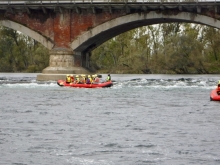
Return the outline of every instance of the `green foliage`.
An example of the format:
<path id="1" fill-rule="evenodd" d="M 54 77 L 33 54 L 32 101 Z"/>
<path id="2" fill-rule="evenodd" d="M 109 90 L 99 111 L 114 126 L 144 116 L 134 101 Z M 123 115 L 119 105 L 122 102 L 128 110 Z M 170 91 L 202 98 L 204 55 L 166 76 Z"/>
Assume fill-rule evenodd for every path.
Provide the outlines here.
<path id="1" fill-rule="evenodd" d="M 0 72 L 41 72 L 42 69 L 46 68 L 49 64 L 49 51 L 37 42 L 29 37 L 22 34 L 14 30 L 2 27 L 0 27 L 0 59 L 1 63 L 0 68 Z"/>
<path id="2" fill-rule="evenodd" d="M 123 73 L 160 73 L 164 74 L 168 73 L 183 74 L 195 74 L 220 73 L 220 31 L 214 28 L 198 24 L 176 23 L 168 23 L 166 24 L 161 24 L 152 26 L 148 26 L 135 29 L 132 30 L 115 37 L 106 42 L 92 52 L 92 65 L 96 66 L 96 69 L 100 69 L 100 72 Z"/>

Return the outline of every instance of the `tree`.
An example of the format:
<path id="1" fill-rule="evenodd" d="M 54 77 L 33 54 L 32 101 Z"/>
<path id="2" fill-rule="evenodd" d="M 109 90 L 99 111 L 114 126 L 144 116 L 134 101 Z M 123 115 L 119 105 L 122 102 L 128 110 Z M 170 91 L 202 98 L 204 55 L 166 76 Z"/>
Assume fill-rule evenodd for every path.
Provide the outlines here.
<path id="1" fill-rule="evenodd" d="M 174 73 L 181 74 L 202 73 L 200 74 L 209 73 L 219 73 L 220 69 L 220 46 L 219 48 L 220 40 L 220 31 L 211 27 L 203 26 L 205 25 L 182 23 L 167 23 L 165 24 L 161 24 L 148 26 L 135 29 L 117 36 L 103 44 L 94 51 L 92 55 L 92 61 L 101 67 L 102 71 L 117 73 Z"/>
<path id="2" fill-rule="evenodd" d="M 1 62 L 0 69 L 1 72 L 41 72 L 41 70 L 48 66 L 49 60 L 49 54 L 48 50 L 41 45 L 36 41 L 29 37 L 17 31 L 10 29 L 2 27 L 0 27 L 0 58 Z M 40 49 L 41 51 L 38 50 Z"/>

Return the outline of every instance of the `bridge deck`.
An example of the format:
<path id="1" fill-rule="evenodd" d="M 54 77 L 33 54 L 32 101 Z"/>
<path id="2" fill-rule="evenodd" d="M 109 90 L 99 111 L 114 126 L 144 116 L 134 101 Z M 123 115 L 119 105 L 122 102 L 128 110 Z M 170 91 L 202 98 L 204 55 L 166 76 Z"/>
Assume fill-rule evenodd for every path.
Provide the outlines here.
<path id="1" fill-rule="evenodd" d="M 171 0 L 164 2 L 166 1 L 160 0 L 120 0 L 116 1 L 112 0 L 48 0 L 32 1 L 28 0 L 24 1 L 18 0 L 8 0 L 4 1 L 0 1 L 0 10 L 11 10 L 13 9 L 18 10 L 22 10 L 24 9 L 29 11 L 29 9 L 43 9 L 41 8 L 50 9 L 54 9 L 54 7 L 64 8 L 65 9 L 83 8 L 97 8 L 102 9 L 108 7 L 109 9 L 109 7 L 113 9 L 120 9 L 125 7 L 129 7 L 131 9 L 138 9 L 145 8 L 145 10 L 158 9 L 163 9 L 167 8 L 169 9 L 182 7 L 186 9 L 186 8 L 190 9 L 198 7 L 205 8 L 211 8 L 215 7 L 215 8 L 220 6 L 220 0 L 209 1 L 207 0 Z"/>
<path id="2" fill-rule="evenodd" d="M 16 5 L 14 6 L 21 5 L 44 5 L 55 5 L 76 4 L 117 4 L 147 4 L 151 5 L 158 4 L 165 4 L 169 5 L 174 4 L 172 5 L 179 4 L 198 4 L 198 5 L 202 3 L 203 4 L 216 4 L 220 3 L 220 0 L 42 0 L 38 1 L 24 0 L 25 1 L 17 0 L 8 0 L 4 1 L 0 1 L 0 5 Z"/>

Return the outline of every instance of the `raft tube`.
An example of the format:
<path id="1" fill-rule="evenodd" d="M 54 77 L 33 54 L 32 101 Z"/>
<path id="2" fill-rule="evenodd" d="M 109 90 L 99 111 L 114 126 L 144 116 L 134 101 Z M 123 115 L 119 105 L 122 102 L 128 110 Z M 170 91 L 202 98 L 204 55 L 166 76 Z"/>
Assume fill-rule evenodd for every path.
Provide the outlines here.
<path id="1" fill-rule="evenodd" d="M 210 100 L 213 101 L 220 101 L 220 91 L 219 91 L 215 89 L 211 91 L 210 96 Z"/>
<path id="2" fill-rule="evenodd" d="M 94 84 L 80 84 L 70 83 L 66 83 L 66 81 L 64 80 L 58 80 L 57 83 L 59 86 L 64 87 L 68 87 L 83 88 L 100 88 L 109 87 L 113 86 L 113 84 L 110 80 L 110 82 L 105 82 Z"/>

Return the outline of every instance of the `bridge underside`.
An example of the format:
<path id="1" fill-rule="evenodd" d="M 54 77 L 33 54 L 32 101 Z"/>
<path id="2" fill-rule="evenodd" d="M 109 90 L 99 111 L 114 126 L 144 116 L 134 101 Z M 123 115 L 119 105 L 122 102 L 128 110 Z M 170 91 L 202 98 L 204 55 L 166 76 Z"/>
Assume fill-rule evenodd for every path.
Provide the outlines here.
<path id="1" fill-rule="evenodd" d="M 218 14 L 220 3 L 192 3 L 188 4 L 180 3 L 176 4 L 166 3 L 141 4 L 135 3 L 133 4 L 112 4 L 112 6 L 100 6 L 98 5 L 94 6 L 82 4 L 77 6 L 64 4 L 64 7 L 60 4 L 54 8 L 54 5 L 48 7 L 43 5 L 42 7 L 36 7 L 34 13 L 30 6 L 26 5 L 25 10 L 19 10 L 21 7 L 13 9 L 6 5 L 5 8 L 6 12 L 2 12 L 0 7 L 0 21 L 2 25 L 19 31 L 31 37 L 41 43 L 50 50 L 50 62 L 48 67 L 44 69 L 42 74 L 37 77 L 38 80 L 56 80 L 59 78 L 54 75 L 75 74 L 86 74 L 91 72 L 89 63 L 92 49 L 93 50 L 106 41 L 122 33 L 138 27 L 162 23 L 181 22 L 202 24 L 218 28 L 220 28 L 220 15 Z M 53 75 L 52 77 L 48 75 Z"/>
<path id="2" fill-rule="evenodd" d="M 86 34 L 86 33 L 79 37 L 79 41 L 82 38 L 87 38 L 86 41 L 82 43 L 77 40 L 73 41 L 72 46 L 73 50 L 76 52 L 86 52 L 94 50 L 96 48 L 108 40 L 118 35 L 130 30 L 140 27 L 145 26 L 162 23 L 180 22 L 191 23 L 195 23 L 195 22 L 184 20 L 177 19 L 173 19 L 159 18 L 160 19 L 148 20 L 140 20 L 123 24 L 124 25 L 119 25 L 115 27 L 113 27 L 105 31 L 102 31 L 98 34 L 94 36 L 89 35 L 94 33 L 91 32 L 90 34 Z M 94 29 L 90 30 L 93 31 Z M 80 46 L 75 46 L 78 45 Z M 96 28 L 98 28 L 97 26 Z"/>
<path id="3" fill-rule="evenodd" d="M 108 40 L 120 34 L 135 28 L 156 24 L 167 23 L 177 22 L 184 23 L 192 23 L 201 24 L 213 27 L 218 28 L 220 29 L 220 21 L 214 18 L 208 17 L 208 16 L 191 13 L 185 12 L 181 12 L 174 14 L 168 15 L 163 15 L 163 13 L 159 13 L 154 11 L 147 13 L 136 13 L 120 17 L 103 24 L 96 27 L 86 32 L 81 35 L 71 43 L 71 48 L 76 52 L 87 52 L 92 50 Z"/>

